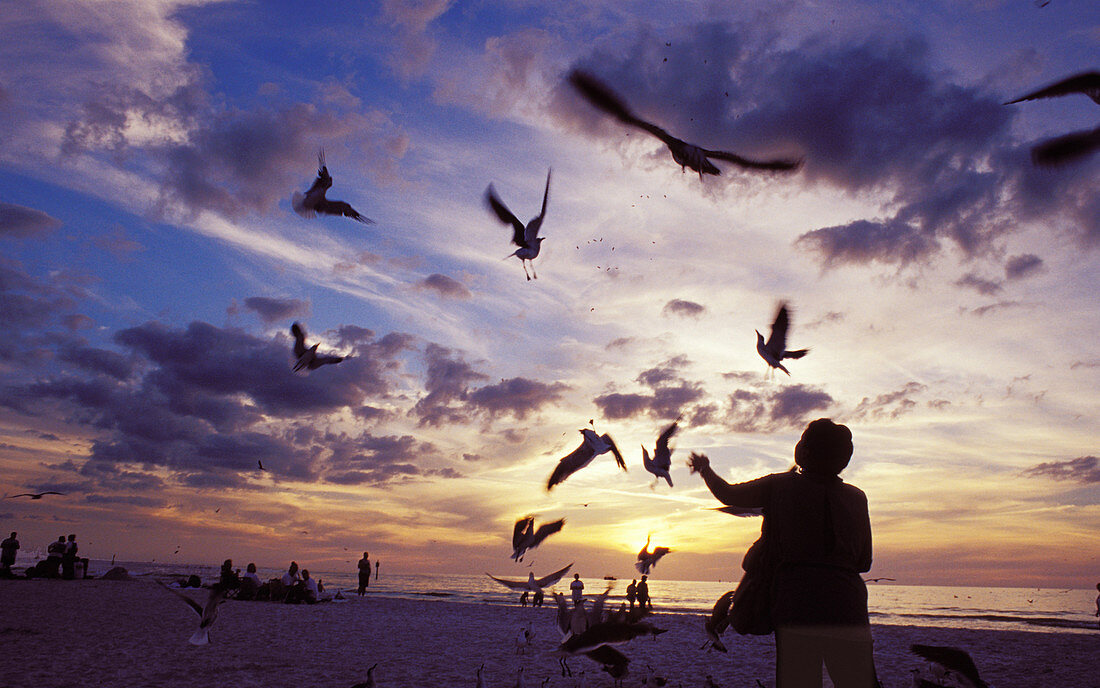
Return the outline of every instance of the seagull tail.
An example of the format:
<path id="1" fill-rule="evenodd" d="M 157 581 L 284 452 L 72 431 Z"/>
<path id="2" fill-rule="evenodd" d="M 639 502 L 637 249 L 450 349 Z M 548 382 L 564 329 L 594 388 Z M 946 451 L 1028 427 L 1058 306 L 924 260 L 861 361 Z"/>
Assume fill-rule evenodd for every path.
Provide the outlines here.
<path id="1" fill-rule="evenodd" d="M 209 628 L 198 628 L 188 641 L 191 645 L 204 645 L 209 644 Z"/>

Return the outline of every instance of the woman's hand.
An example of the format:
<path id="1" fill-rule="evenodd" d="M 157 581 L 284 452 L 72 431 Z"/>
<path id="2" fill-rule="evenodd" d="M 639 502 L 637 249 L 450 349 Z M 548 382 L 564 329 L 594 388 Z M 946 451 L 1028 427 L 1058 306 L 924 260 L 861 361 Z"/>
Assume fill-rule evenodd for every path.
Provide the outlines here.
<path id="1" fill-rule="evenodd" d="M 692 452 L 688 464 L 691 473 L 697 473 L 709 468 L 709 458 L 704 454 Z"/>

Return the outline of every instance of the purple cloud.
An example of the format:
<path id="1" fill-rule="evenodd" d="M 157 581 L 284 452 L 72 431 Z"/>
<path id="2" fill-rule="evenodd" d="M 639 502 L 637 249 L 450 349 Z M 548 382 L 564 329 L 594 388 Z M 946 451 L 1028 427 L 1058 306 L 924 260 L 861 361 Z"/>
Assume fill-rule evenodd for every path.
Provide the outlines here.
<path id="1" fill-rule="evenodd" d="M 34 209 L 7 203 L 0 203 L 0 237 L 26 238 L 45 235 L 61 226 L 61 222 L 44 212 Z"/>
<path id="2" fill-rule="evenodd" d="M 704 306 L 695 302 L 679 299 L 672 299 L 666 303 L 662 310 L 662 314 L 666 316 L 673 315 L 684 317 L 699 318 L 706 310 Z"/>
<path id="3" fill-rule="evenodd" d="M 420 290 L 433 292 L 440 296 L 448 298 L 465 299 L 471 298 L 472 294 L 464 284 L 444 275 L 438 273 L 430 274 L 427 278 L 416 283 L 415 287 Z"/>
<path id="4" fill-rule="evenodd" d="M 1082 484 L 1100 483 L 1100 458 L 1090 455 L 1068 460 L 1041 463 L 1024 471 L 1023 475 L 1031 477 L 1046 477 L 1056 480 L 1070 481 Z"/>
<path id="5" fill-rule="evenodd" d="M 1043 264 L 1043 260 L 1039 257 L 1033 254 L 1021 254 L 1009 257 L 1005 265 L 1006 278 L 1011 281 L 1025 278 L 1034 274 L 1040 270 Z"/>
<path id="6" fill-rule="evenodd" d="M 310 311 L 310 306 L 309 302 L 291 298 L 287 299 L 264 297 L 248 297 L 244 301 L 245 306 L 256 313 L 266 325 L 281 321 L 308 315 Z"/>

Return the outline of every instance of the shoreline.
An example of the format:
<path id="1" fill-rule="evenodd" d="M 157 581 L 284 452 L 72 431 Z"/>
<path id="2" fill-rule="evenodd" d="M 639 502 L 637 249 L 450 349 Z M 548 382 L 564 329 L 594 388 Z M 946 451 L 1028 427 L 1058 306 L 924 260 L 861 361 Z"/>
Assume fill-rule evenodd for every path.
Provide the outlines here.
<path id="1" fill-rule="evenodd" d="M 558 643 L 554 605 L 539 608 L 476 604 L 437 598 L 420 600 L 368 596 L 345 603 L 306 605 L 230 601 L 221 607 L 208 646 L 194 647 L 186 643 L 199 618 L 185 604 L 149 581 L 80 581 L 0 581 L 0 639 L 13 661 L 6 663 L 3 685 L 18 688 L 111 686 L 176 688 L 211 685 L 254 686 L 328 686 L 346 688 L 366 679 L 366 668 L 376 662 L 378 686 L 474 685 L 476 668 L 484 662 L 486 686 L 512 686 L 522 665 L 527 686 L 574 686 L 579 676 L 562 678 L 554 651 Z M 1095 635 L 1005 630 L 994 631 L 916 626 L 872 625 L 878 673 L 886 688 L 911 686 L 911 670 L 924 664 L 907 650 L 911 643 L 954 646 L 969 651 L 985 680 L 998 688 L 1048 686 L 1088 688 L 1095 685 L 1094 659 L 1100 646 L 1100 631 Z M 771 637 L 723 635 L 730 653 L 705 652 L 701 615 L 660 612 L 651 617 L 654 624 L 669 631 L 656 639 L 639 639 L 619 648 L 632 660 L 627 685 L 639 685 L 648 663 L 674 685 L 701 686 L 708 673 L 723 687 L 774 685 L 774 645 Z M 584 671 L 587 686 L 612 686 L 611 679 L 586 657 L 568 660 L 576 675 Z M 516 639 L 528 622 L 535 634 L 531 649 L 517 654 Z"/>

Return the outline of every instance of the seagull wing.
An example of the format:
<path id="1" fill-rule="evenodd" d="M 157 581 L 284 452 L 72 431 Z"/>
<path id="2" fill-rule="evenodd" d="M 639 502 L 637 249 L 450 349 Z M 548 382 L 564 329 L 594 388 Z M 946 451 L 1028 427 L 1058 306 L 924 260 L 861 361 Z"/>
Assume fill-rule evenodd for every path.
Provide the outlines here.
<path id="1" fill-rule="evenodd" d="M 1100 149 L 1100 128 L 1077 132 L 1054 138 L 1038 144 L 1031 149 L 1032 159 L 1036 165 L 1050 167 L 1069 163 L 1091 155 Z"/>
<path id="2" fill-rule="evenodd" d="M 977 668 L 969 654 L 961 649 L 944 646 L 932 646 L 920 644 L 912 644 L 910 650 L 915 654 L 925 659 L 939 664 L 945 668 L 959 673 L 972 683 L 976 688 L 983 688 L 988 685 L 980 679 Z"/>
<path id="3" fill-rule="evenodd" d="M 528 538 L 528 533 L 533 527 L 534 517 L 527 516 L 517 520 L 514 527 L 512 541 L 513 548 L 519 548 L 525 545 Z"/>
<path id="4" fill-rule="evenodd" d="M 342 356 L 316 356 L 309 362 L 308 367 L 312 370 L 327 364 L 336 364 L 341 362 L 346 358 Z"/>
<path id="5" fill-rule="evenodd" d="M 781 304 L 779 308 L 768 340 L 765 345 L 768 351 L 775 357 L 777 361 L 782 359 L 786 344 L 786 340 L 789 323 L 789 316 L 786 304 Z"/>
<path id="6" fill-rule="evenodd" d="M 617 465 L 624 471 L 628 470 L 623 457 L 617 446 L 613 440 L 608 434 L 605 434 L 600 437 L 604 441 L 609 445 L 609 450 L 615 458 Z"/>
<path id="7" fill-rule="evenodd" d="M 511 589 L 518 590 L 528 590 L 528 580 L 518 581 L 498 578 L 486 573 L 486 575 L 501 584 Z"/>
<path id="8" fill-rule="evenodd" d="M 731 515 L 741 517 L 763 516 L 762 508 L 756 507 L 723 506 L 711 509 Z"/>
<path id="9" fill-rule="evenodd" d="M 1066 78 L 1048 86 L 1005 103 L 1012 104 L 1032 100 L 1067 95 L 1075 93 L 1081 93 L 1086 95 L 1096 102 L 1100 104 L 1100 72 L 1087 72 Z"/>
<path id="10" fill-rule="evenodd" d="M 373 220 L 362 215 L 352 207 L 349 203 L 342 201 L 320 198 L 314 206 L 315 211 L 322 214 L 347 217 L 365 224 L 374 224 Z"/>
<path id="11" fill-rule="evenodd" d="M 169 587 L 161 581 L 157 581 L 159 585 L 184 601 L 187 605 L 193 609 L 200 618 L 204 616 L 204 607 L 192 599 L 187 595 L 175 589 Z"/>
<path id="12" fill-rule="evenodd" d="M 600 664 L 607 666 L 623 666 L 629 663 L 629 659 L 621 652 L 615 648 L 609 645 L 603 645 L 584 654 Z"/>
<path id="13" fill-rule="evenodd" d="M 510 224 L 513 228 L 513 243 L 523 248 L 528 248 L 529 244 L 525 237 L 525 228 L 523 224 L 503 203 L 496 194 L 492 185 L 490 184 L 486 193 L 486 198 L 487 202 L 500 221 L 505 224 Z"/>
<path id="14" fill-rule="evenodd" d="M 529 247 L 534 247 L 539 234 L 546 210 L 548 198 L 550 182 L 550 172 L 549 169 L 547 179 L 543 202 L 539 215 L 528 223 L 524 230 L 524 240 Z"/>
<path id="15" fill-rule="evenodd" d="M 293 351 L 295 356 L 300 359 L 307 349 L 305 345 L 305 333 L 300 324 L 296 322 L 291 325 L 291 331 L 295 339 Z"/>
<path id="16" fill-rule="evenodd" d="M 569 81 L 589 103 L 626 124 L 634 126 L 650 133 L 669 145 L 683 144 L 686 143 L 672 136 L 668 132 L 657 126 L 636 117 L 621 98 L 603 83 L 591 75 L 581 70 L 573 70 L 569 76 Z"/>
<path id="17" fill-rule="evenodd" d="M 533 534 L 531 548 L 536 547 L 545 539 L 549 536 L 562 530 L 565 518 L 563 518 L 553 522 L 541 525 Z"/>
<path id="18" fill-rule="evenodd" d="M 671 465 L 671 451 L 669 447 L 669 441 L 675 435 L 678 430 L 678 422 L 674 422 L 662 432 L 657 441 L 654 456 L 654 460 L 658 465 L 667 471 Z"/>
<path id="19" fill-rule="evenodd" d="M 568 478 L 573 473 L 582 468 L 592 461 L 595 455 L 594 450 L 589 446 L 587 442 L 583 442 L 578 448 L 560 460 L 549 479 L 547 485 L 547 491 L 551 490 L 554 486 Z"/>
<path id="20" fill-rule="evenodd" d="M 782 158 L 770 160 L 754 160 L 729 152 L 717 150 L 709 150 L 703 149 L 704 153 L 707 157 L 731 162 L 743 168 L 750 169 L 781 171 L 795 171 L 801 167 L 803 160 L 799 159 Z"/>
<path id="21" fill-rule="evenodd" d="M 563 576 L 567 574 L 573 565 L 573 563 L 571 563 L 563 568 L 536 580 L 535 582 L 538 587 L 543 588 L 551 586 L 557 583 Z"/>

